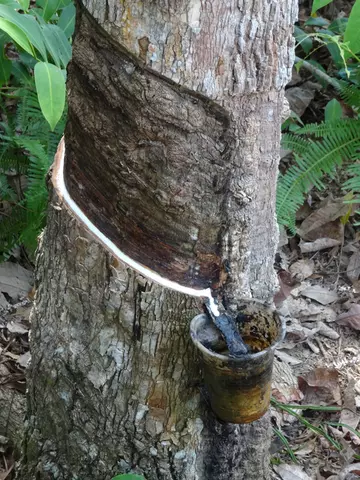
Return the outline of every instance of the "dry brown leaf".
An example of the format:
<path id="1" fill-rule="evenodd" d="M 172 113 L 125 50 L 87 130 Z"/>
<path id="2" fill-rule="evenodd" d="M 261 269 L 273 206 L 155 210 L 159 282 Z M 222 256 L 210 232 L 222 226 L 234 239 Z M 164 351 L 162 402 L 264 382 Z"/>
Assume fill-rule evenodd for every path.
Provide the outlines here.
<path id="1" fill-rule="evenodd" d="M 335 340 L 337 340 L 340 336 L 336 331 L 327 325 L 323 322 L 318 322 L 317 327 L 320 334 L 328 338 Z"/>
<path id="2" fill-rule="evenodd" d="M 301 466 L 292 464 L 281 464 L 279 465 L 274 465 L 273 468 L 277 474 L 281 477 L 282 480 L 311 480 L 311 477 L 309 477 Z"/>
<path id="3" fill-rule="evenodd" d="M 338 240 L 330 238 L 320 238 L 312 242 L 306 242 L 300 241 L 299 246 L 302 253 L 309 253 L 319 251 L 325 249 L 331 248 L 335 246 L 341 245 L 341 240 Z"/>
<path id="4" fill-rule="evenodd" d="M 360 252 L 356 252 L 349 258 L 349 263 L 347 267 L 347 276 L 352 283 L 356 282 L 358 279 L 360 275 Z"/>
<path id="5" fill-rule="evenodd" d="M 305 332 L 304 328 L 299 325 L 291 325 L 287 327 L 286 332 L 286 336 L 284 340 L 281 344 L 281 348 L 284 349 L 291 349 L 295 347 L 296 345 L 305 341 L 307 337 L 307 333 Z"/>
<path id="6" fill-rule="evenodd" d="M 303 376 L 299 376 L 298 379 L 299 386 L 304 395 L 304 403 L 307 403 L 317 405 L 330 405 L 334 403 L 341 404 L 341 393 L 339 383 L 339 374 L 337 370 L 324 368 L 317 368 Z"/>
<path id="7" fill-rule="evenodd" d="M 330 198 L 327 199 L 325 205 L 314 212 L 304 220 L 298 230 L 298 234 L 305 240 L 309 241 L 313 241 L 317 239 L 326 237 L 341 240 L 339 237 L 339 223 L 338 219 L 343 216 L 346 215 L 349 210 L 349 205 L 344 203 L 344 200 L 349 199 L 344 197 L 345 198 L 339 198 L 334 200 Z"/>
<path id="8" fill-rule="evenodd" d="M 28 351 L 18 357 L 17 362 L 19 365 L 25 368 L 27 365 L 31 357 L 30 352 Z"/>
<path id="9" fill-rule="evenodd" d="M 280 270 L 278 273 L 279 289 L 276 293 L 274 297 L 274 304 L 277 306 L 281 305 L 283 302 L 290 294 L 293 289 L 298 286 L 297 282 L 288 271 L 284 270 Z"/>
<path id="10" fill-rule="evenodd" d="M 27 334 L 29 330 L 29 327 L 28 327 L 22 322 L 20 318 L 18 319 L 16 319 L 7 323 L 6 327 L 10 333 L 19 334 Z"/>
<path id="11" fill-rule="evenodd" d="M 346 312 L 338 316 L 337 321 L 338 324 L 347 326 L 352 328 L 356 330 L 360 330 L 360 305 L 356 304 L 352 304 L 349 310 Z"/>
<path id="12" fill-rule="evenodd" d="M 356 412 L 355 395 L 355 382 L 354 378 L 350 378 L 347 386 L 344 392 L 343 398 L 344 398 L 343 406 L 343 410 L 341 412 L 340 419 L 340 423 L 346 424 L 355 429 L 357 428 L 360 418 Z M 350 432 L 346 427 L 342 427 L 345 434 Z"/>
<path id="13" fill-rule="evenodd" d="M 272 395 L 279 401 L 284 403 L 299 402 L 303 398 L 303 394 L 299 389 L 297 379 L 294 374 L 291 367 L 287 363 L 274 359 L 273 369 L 272 386 Z"/>
<path id="14" fill-rule="evenodd" d="M 303 260 L 299 260 L 291 265 L 289 269 L 290 273 L 293 277 L 299 281 L 301 281 L 309 277 L 313 274 L 315 265 L 314 261 L 310 259 L 301 259 Z"/>
<path id="15" fill-rule="evenodd" d="M 0 472 L 0 480 L 6 480 L 8 478 L 14 467 L 14 464 L 12 464 L 8 469 L 8 470 L 4 472 Z"/>
<path id="16" fill-rule="evenodd" d="M 289 364 L 290 365 L 297 365 L 303 363 L 301 359 L 300 361 L 299 359 L 288 354 L 287 353 L 280 350 L 275 350 L 275 356 L 280 359 L 280 360 Z"/>
<path id="17" fill-rule="evenodd" d="M 315 300 L 321 304 L 326 305 L 332 303 L 338 299 L 338 296 L 336 292 L 328 290 L 327 288 L 316 285 L 310 286 L 305 289 L 301 291 L 301 295 Z"/>
<path id="18" fill-rule="evenodd" d="M 31 286 L 33 279 L 33 273 L 20 266 L 19 264 L 9 262 L 5 262 L 0 265 L 0 292 L 4 292 L 8 294 L 12 298 L 16 299 L 27 294 L 31 290 Z"/>
<path id="19" fill-rule="evenodd" d="M 13 353 L 9 351 L 7 351 L 2 354 L 7 357 L 17 361 L 19 359 L 19 355 Z"/>
<path id="20" fill-rule="evenodd" d="M 316 321 L 323 320 L 328 323 L 336 321 L 337 316 L 335 312 L 332 308 L 327 306 L 323 306 L 314 302 L 310 303 L 301 297 L 294 298 L 291 294 L 284 303 L 278 310 L 280 314 L 286 317 L 295 318 L 301 319 L 301 321 Z"/>
<path id="21" fill-rule="evenodd" d="M 295 451 L 294 450 L 295 455 L 300 456 L 304 456 L 308 455 L 314 451 L 315 447 L 315 442 L 314 440 L 310 440 L 301 448 Z"/>

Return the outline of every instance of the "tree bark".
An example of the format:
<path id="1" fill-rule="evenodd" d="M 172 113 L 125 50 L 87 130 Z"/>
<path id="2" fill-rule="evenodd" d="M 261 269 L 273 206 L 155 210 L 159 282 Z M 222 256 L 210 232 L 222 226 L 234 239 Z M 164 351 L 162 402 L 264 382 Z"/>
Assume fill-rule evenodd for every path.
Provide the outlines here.
<path id="1" fill-rule="evenodd" d="M 277 241 L 275 200 L 283 90 L 289 78 L 292 64 L 292 27 L 297 10 L 294 0 L 177 0 L 103 2 L 87 0 L 79 4 L 72 63 L 68 71 L 69 117 L 66 133 L 66 182 L 72 197 L 98 227 L 140 261 L 179 282 L 202 287 L 204 279 L 221 294 L 227 308 L 235 311 L 238 300 L 245 296 L 271 301 L 276 284 L 272 265 Z M 268 415 L 250 425 L 223 424 L 212 416 L 202 384 L 198 361 L 188 333 L 190 319 L 202 309 L 200 300 L 160 287 L 128 268 L 106 252 L 64 205 L 57 192 L 53 190 L 47 228 L 41 240 L 37 261 L 37 292 L 32 317 L 32 360 L 29 372 L 28 410 L 24 452 L 19 478 L 109 480 L 116 474 L 130 471 L 142 474 L 149 480 L 231 480 L 268 478 L 268 453 L 271 431 Z M 147 221 L 148 251 L 134 250 L 128 240 L 135 232 L 125 217 L 139 214 L 139 225 Z M 175 262 L 171 254 L 160 263 L 155 238 L 166 238 L 185 263 Z M 203 230 L 193 231 L 205 218 L 210 219 Z M 199 265 L 201 274 L 197 277 L 194 266 Z"/>

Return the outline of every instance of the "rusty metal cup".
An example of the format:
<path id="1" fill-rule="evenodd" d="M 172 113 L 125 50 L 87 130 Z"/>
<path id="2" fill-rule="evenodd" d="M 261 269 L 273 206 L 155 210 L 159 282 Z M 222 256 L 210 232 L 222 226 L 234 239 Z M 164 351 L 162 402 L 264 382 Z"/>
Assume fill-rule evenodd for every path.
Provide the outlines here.
<path id="1" fill-rule="evenodd" d="M 253 422 L 265 414 L 269 406 L 271 393 L 271 383 L 274 354 L 275 349 L 285 336 L 285 325 L 275 310 L 266 306 L 261 302 L 253 300 L 243 300 L 239 306 L 239 313 L 236 319 L 240 333 L 246 343 L 250 348 L 250 353 L 237 358 L 229 357 L 224 340 L 210 318 L 204 314 L 197 315 L 191 322 L 190 329 L 191 337 L 202 358 L 204 381 L 208 391 L 212 409 L 219 419 L 225 422 L 238 424 Z"/>

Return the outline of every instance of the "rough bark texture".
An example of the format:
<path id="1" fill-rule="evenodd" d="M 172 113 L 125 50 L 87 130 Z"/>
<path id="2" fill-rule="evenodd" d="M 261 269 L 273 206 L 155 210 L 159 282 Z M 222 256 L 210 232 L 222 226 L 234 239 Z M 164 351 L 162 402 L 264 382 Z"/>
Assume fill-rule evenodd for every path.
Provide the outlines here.
<path id="1" fill-rule="evenodd" d="M 17 455 L 21 452 L 21 444 L 23 439 L 24 429 L 24 420 L 26 408 L 26 399 L 25 395 L 15 390 L 9 388 L 5 387 L 0 387 L 0 435 L 4 436 L 9 439 L 14 448 Z"/>
<path id="2" fill-rule="evenodd" d="M 274 212 L 283 89 L 289 78 L 291 64 L 292 30 L 297 3 L 292 0 L 176 0 L 102 2 L 89 0 L 79 5 L 73 61 L 69 73 L 69 121 L 66 133 L 67 162 L 66 177 L 71 194 L 94 221 L 112 237 L 120 238 L 119 225 L 127 231 L 119 245 L 125 245 L 134 228 L 122 220 L 116 224 L 117 208 L 137 212 L 144 221 L 150 216 L 148 205 L 158 209 L 147 233 L 149 251 L 132 251 L 143 261 L 154 261 L 153 267 L 191 284 L 219 286 L 229 309 L 243 296 L 270 300 L 276 287 L 272 263 L 278 237 Z M 201 302 L 150 283 L 107 254 L 57 199 L 53 191 L 48 225 L 38 253 L 37 292 L 32 317 L 32 364 L 29 372 L 28 419 L 20 479 L 109 480 L 114 474 L 132 471 L 144 474 L 148 480 L 250 480 L 267 478 L 270 429 L 268 416 L 250 425 L 239 426 L 219 423 L 209 410 L 199 374 L 199 366 L 188 332 L 189 321 L 201 308 Z M 158 230 L 183 262 L 176 263 L 170 254 L 159 264 L 153 234 Z M 118 186 L 120 181 L 126 201 L 112 202 Z M 225 262 L 228 277 L 219 274 Z M 204 233 L 191 230 L 205 224 Z M 158 190 L 159 203 L 152 203 Z M 161 214 L 172 206 L 171 215 Z M 97 207 L 100 194 L 103 210 Z M 108 170 L 112 175 L 104 176 L 101 170 Z M 196 218 L 192 224 L 191 204 Z"/>

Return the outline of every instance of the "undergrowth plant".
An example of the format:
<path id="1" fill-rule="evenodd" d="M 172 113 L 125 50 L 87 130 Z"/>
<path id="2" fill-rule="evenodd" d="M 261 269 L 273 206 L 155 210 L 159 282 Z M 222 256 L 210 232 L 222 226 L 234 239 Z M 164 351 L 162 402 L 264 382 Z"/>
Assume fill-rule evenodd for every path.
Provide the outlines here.
<path id="1" fill-rule="evenodd" d="M 75 8 L 71 0 L 38 0 L 30 6 L 29 0 L 0 0 L 0 109 L 1 113 L 0 130 L 0 260 L 6 259 L 20 245 L 25 247 L 30 259 L 35 251 L 38 235 L 45 224 L 47 203 L 46 175 L 53 160 L 56 149 L 64 130 L 66 113 L 65 96 L 65 68 L 71 56 L 71 36 L 74 30 Z"/>
<path id="2" fill-rule="evenodd" d="M 357 162 L 359 158 L 360 138 L 360 59 L 357 54 L 360 50 L 360 0 L 356 0 L 348 19 L 337 20 L 331 23 L 325 19 L 314 15 L 317 9 L 331 2 L 316 0 L 313 7 L 313 16 L 304 24 L 311 30 L 309 34 L 298 28 L 295 33 L 298 41 L 307 56 L 311 56 L 315 41 L 328 48 L 332 60 L 333 76 L 328 75 L 321 66 L 311 59 L 307 60 L 297 58 L 297 68 L 304 67 L 311 71 L 319 81 L 331 85 L 339 99 L 351 109 L 352 118 L 343 119 L 343 109 L 341 103 L 335 98 L 330 101 L 325 109 L 325 120 L 319 124 L 301 125 L 298 119 L 291 119 L 283 126 L 289 131 L 283 135 L 282 142 L 283 148 L 292 152 L 295 160 L 293 165 L 283 174 L 279 175 L 277 194 L 277 213 L 279 223 L 289 228 L 292 233 L 296 233 L 295 220 L 296 212 L 303 203 L 306 194 L 313 186 L 320 190 L 324 188 L 326 177 L 333 178 L 340 167 L 346 167 L 348 180 L 342 185 L 344 190 L 360 193 L 360 166 Z"/>
<path id="3" fill-rule="evenodd" d="M 7 101 L 15 101 L 15 109 L 3 108 L 3 120 L 0 124 L 1 131 L 0 136 L 0 196 L 2 204 L 0 224 L 0 258 L 6 258 L 19 245 L 24 245 L 30 256 L 35 252 L 37 236 L 45 224 L 46 211 L 48 194 L 45 181 L 47 172 L 53 160 L 57 145 L 63 133 L 65 121 L 65 114 L 58 123 L 54 131 L 50 130 L 41 111 L 33 80 L 17 88 L 9 89 L 0 96 L 1 107 L 5 105 Z"/>
<path id="4" fill-rule="evenodd" d="M 272 398 L 271 403 L 275 408 L 288 414 L 295 418 L 306 428 L 317 436 L 325 438 L 331 447 L 333 449 L 338 452 L 342 451 L 344 447 L 342 444 L 331 436 L 328 431 L 327 426 L 338 427 L 344 428 L 352 432 L 356 436 L 360 439 L 360 432 L 349 425 L 340 422 L 320 421 L 315 424 L 304 418 L 300 411 L 315 411 L 321 413 L 328 413 L 341 412 L 343 408 L 334 406 L 306 405 L 297 405 L 285 404 Z M 298 463 L 295 453 L 291 447 L 289 442 L 284 434 L 278 429 L 274 427 L 274 433 L 279 437 L 283 444 L 286 451 L 294 463 Z M 360 455 L 354 453 L 353 458 L 357 460 L 360 460 Z"/>

